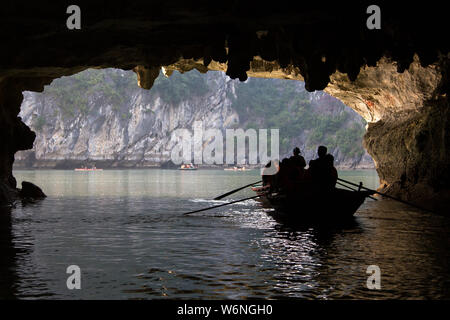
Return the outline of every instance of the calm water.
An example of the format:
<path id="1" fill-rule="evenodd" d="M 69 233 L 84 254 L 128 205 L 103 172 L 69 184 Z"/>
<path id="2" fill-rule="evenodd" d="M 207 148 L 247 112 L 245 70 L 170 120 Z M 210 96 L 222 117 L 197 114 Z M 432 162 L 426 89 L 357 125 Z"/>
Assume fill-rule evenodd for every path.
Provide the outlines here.
<path id="1" fill-rule="evenodd" d="M 375 201 L 367 200 L 350 224 L 334 229 L 325 229 L 309 227 L 294 229 L 278 224 L 253 200 L 187 216 L 181 213 L 223 202 L 209 200 L 222 193 L 259 179 L 257 170 L 253 172 L 144 170 L 115 170 L 99 172 L 52 171 L 14 171 L 18 182 L 25 180 L 38 184 L 49 195 L 45 201 L 0 213 L 0 245 L 2 256 L 0 267 L 0 297 L 13 298 L 90 299 L 149 299 L 153 298 L 236 299 L 262 298 L 277 299 L 293 298 L 324 299 L 354 298 L 363 299 L 421 298 L 450 299 L 449 240 L 450 222 L 448 218 L 419 211 L 389 200 Z M 375 171 L 340 171 L 340 176 L 356 182 L 363 181 L 367 187 L 378 187 L 378 178 Z M 68 290 L 66 268 L 70 265 L 78 265 L 82 271 L 81 290 Z M 381 270 L 381 290 L 368 290 L 366 268 L 370 265 L 378 265 Z M 237 199 L 252 195 L 251 191 L 242 191 L 229 197 Z"/>

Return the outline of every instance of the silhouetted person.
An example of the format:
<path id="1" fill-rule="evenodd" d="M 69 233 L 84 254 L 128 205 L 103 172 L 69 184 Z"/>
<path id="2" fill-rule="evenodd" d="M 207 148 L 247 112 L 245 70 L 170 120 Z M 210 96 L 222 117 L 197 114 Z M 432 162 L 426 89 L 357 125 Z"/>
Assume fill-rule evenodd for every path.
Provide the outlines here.
<path id="1" fill-rule="evenodd" d="M 284 158 L 280 163 L 280 168 L 279 172 L 278 177 L 279 184 L 281 189 L 285 190 L 289 189 L 290 185 L 290 181 L 289 172 L 290 171 L 289 164 L 288 165 L 289 160 L 288 158 Z"/>
<path id="2" fill-rule="evenodd" d="M 329 190 L 330 190 L 334 189 L 337 181 L 338 175 L 336 168 L 334 166 L 334 156 L 330 154 L 325 155 L 326 171 L 324 172 L 325 180 L 325 187 Z"/>
<path id="3" fill-rule="evenodd" d="M 272 161 L 269 161 L 265 166 L 262 172 L 262 182 L 263 186 L 272 184 L 271 183 L 271 176 L 267 174 L 267 173 L 272 165 Z"/>
<path id="4" fill-rule="evenodd" d="M 289 193 L 294 191 L 299 181 L 301 181 L 301 177 L 298 169 L 293 162 L 292 158 L 284 158 L 280 165 L 279 178 L 278 177 L 279 184 L 281 188 L 284 192 Z"/>
<path id="5" fill-rule="evenodd" d="M 329 171 L 326 159 L 327 152 L 327 148 L 324 146 L 318 146 L 318 158 L 310 161 L 309 164 L 309 172 L 315 186 L 321 189 L 326 185 L 327 177 Z"/>
<path id="6" fill-rule="evenodd" d="M 300 155 L 300 149 L 296 146 L 293 150 L 293 155 L 289 159 L 293 167 L 296 171 L 296 176 L 295 178 L 300 181 L 303 181 L 305 178 L 305 172 L 306 162 L 303 156 Z"/>
<path id="7" fill-rule="evenodd" d="M 270 190 L 273 191 L 277 189 L 278 185 L 277 181 L 279 169 L 279 162 L 276 158 L 275 160 L 270 160 L 265 166 L 262 172 L 262 180 L 263 186 L 270 186 Z"/>
<path id="8" fill-rule="evenodd" d="M 293 156 L 290 157 L 291 160 L 294 166 L 296 166 L 302 169 L 304 169 L 306 166 L 306 162 L 303 156 L 300 155 L 300 149 L 297 147 L 295 147 L 293 151 Z"/>
<path id="9" fill-rule="evenodd" d="M 275 171 L 274 165 L 272 160 L 270 160 L 265 166 L 262 172 L 262 180 L 263 186 L 270 185 L 272 184 L 272 181 L 273 171 Z"/>
<path id="10" fill-rule="evenodd" d="M 325 157 L 327 153 L 327 148 L 324 146 L 319 146 L 318 149 L 318 158 L 313 160 L 310 160 L 309 165 L 309 166 L 314 172 L 314 168 L 324 166 L 325 164 Z"/>

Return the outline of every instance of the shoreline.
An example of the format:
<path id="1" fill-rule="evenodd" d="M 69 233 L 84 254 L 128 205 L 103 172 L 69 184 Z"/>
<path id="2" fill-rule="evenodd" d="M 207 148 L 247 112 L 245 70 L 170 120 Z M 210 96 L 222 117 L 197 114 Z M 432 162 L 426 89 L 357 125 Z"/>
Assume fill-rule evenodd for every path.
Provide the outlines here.
<path id="1" fill-rule="evenodd" d="M 178 170 L 178 168 L 164 168 L 154 166 L 156 167 L 118 167 L 100 168 L 96 168 L 100 171 L 128 170 L 160 170 L 183 171 L 195 171 L 212 170 L 232 172 L 239 172 L 239 173 L 252 171 L 259 170 L 259 167 L 254 168 L 250 168 L 244 171 L 223 170 L 226 167 L 200 167 L 196 170 Z M 32 168 L 28 167 L 13 167 L 13 171 L 49 171 L 53 170 L 58 171 L 74 171 L 75 173 L 75 168 L 63 168 L 41 167 L 36 167 Z M 336 169 L 340 171 L 373 171 L 377 168 L 363 167 L 357 167 L 353 168 L 345 167 L 341 167 L 337 166 Z M 96 170 L 91 171 L 79 171 L 82 172 L 92 172 Z"/>

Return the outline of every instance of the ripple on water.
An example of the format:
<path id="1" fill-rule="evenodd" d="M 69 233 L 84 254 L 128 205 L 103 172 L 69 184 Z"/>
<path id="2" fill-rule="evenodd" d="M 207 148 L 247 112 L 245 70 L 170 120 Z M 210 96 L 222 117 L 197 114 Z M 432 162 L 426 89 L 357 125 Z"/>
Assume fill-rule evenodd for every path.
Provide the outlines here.
<path id="1" fill-rule="evenodd" d="M 153 178 L 144 179 L 138 175 L 156 175 L 155 181 L 169 181 L 165 188 L 155 190 L 158 196 L 143 192 L 138 196 L 131 194 L 112 196 L 108 186 L 97 186 L 103 195 L 66 195 L 51 196 L 43 202 L 23 207 L 19 205 L 12 213 L 10 236 L 2 239 L 14 253 L 2 260 L 2 272 L 14 285 L 14 296 L 21 298 L 86 298 L 137 299 L 160 298 L 193 299 L 288 299 L 292 298 L 323 299 L 372 299 L 450 298 L 449 218 L 427 214 L 388 200 L 367 201 L 357 213 L 354 220 L 347 224 L 332 228 L 281 225 L 270 216 L 270 210 L 261 208 L 258 202 L 250 200 L 187 216 L 181 213 L 229 202 L 242 198 L 234 195 L 221 201 L 207 200 L 222 192 L 192 188 L 192 181 L 187 185 L 174 183 L 181 177 L 178 173 L 162 172 L 142 173 L 127 172 L 118 188 L 126 188 L 125 184 L 135 177 L 138 183 L 149 183 Z M 67 265 L 78 264 L 83 271 L 83 290 L 76 292 L 67 290 L 65 286 Z M 378 264 L 382 273 L 382 291 L 371 291 L 365 287 L 367 265 Z M 234 180 L 226 189 L 230 190 L 246 183 Z M 201 180 L 198 185 L 207 185 L 211 180 Z M 171 193 L 178 187 L 178 197 Z"/>

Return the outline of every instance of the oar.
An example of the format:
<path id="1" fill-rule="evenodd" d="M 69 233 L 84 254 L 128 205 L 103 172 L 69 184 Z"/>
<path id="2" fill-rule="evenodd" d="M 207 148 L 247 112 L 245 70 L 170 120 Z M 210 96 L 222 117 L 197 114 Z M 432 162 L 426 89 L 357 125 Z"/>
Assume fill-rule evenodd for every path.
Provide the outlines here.
<path id="1" fill-rule="evenodd" d="M 409 205 L 418 209 L 419 209 L 430 212 L 435 213 L 434 211 L 421 207 L 417 205 L 401 199 L 388 195 L 384 193 L 379 192 L 375 190 L 362 186 L 340 178 L 337 179 L 344 182 L 345 182 L 351 185 L 353 185 L 357 187 L 362 188 L 375 193 L 399 202 Z"/>
<path id="2" fill-rule="evenodd" d="M 225 197 L 241 190 L 245 188 L 256 184 L 262 182 L 262 180 L 255 182 L 244 186 L 233 190 L 219 196 L 213 199 L 214 200 L 219 200 Z"/>
<path id="3" fill-rule="evenodd" d="M 344 183 L 337 182 L 337 184 L 338 184 L 349 189 L 353 191 L 358 191 L 348 186 L 343 184 Z M 379 200 L 371 196 L 366 196 L 369 197 L 371 199 L 372 199 L 376 201 L 377 201 Z"/>
<path id="4" fill-rule="evenodd" d="M 239 202 L 240 202 L 252 199 L 259 197 L 261 195 L 257 195 L 255 196 L 254 196 L 238 200 L 237 200 L 223 204 L 218 205 L 210 207 L 197 210 L 189 212 L 184 213 L 184 215 L 186 215 L 190 214 L 204 211 L 220 207 L 232 204 Z"/>

